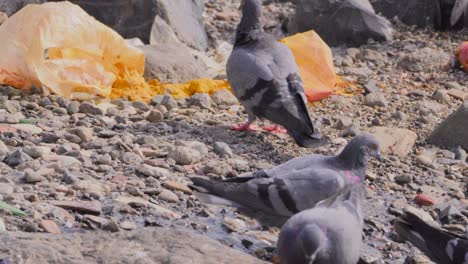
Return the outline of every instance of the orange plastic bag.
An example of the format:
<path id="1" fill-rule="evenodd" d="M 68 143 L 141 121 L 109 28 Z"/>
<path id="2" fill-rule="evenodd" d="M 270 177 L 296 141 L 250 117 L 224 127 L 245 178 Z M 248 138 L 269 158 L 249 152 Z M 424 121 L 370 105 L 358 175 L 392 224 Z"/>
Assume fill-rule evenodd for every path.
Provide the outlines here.
<path id="1" fill-rule="evenodd" d="M 309 102 L 317 101 L 326 97 L 335 91 L 335 88 L 340 79 L 337 77 L 334 66 L 332 53 L 329 47 L 320 37 L 315 31 L 308 31 L 306 32 L 297 34 L 280 40 L 280 41 L 288 46 L 291 50 L 299 67 L 302 78 L 304 83 L 304 87 L 307 98 Z"/>
<path id="2" fill-rule="evenodd" d="M 460 46 L 460 48 L 456 51 L 456 55 L 460 63 L 463 67 L 464 71 L 468 72 L 468 41 L 464 41 Z"/>
<path id="3" fill-rule="evenodd" d="M 0 38 L 3 42 L 0 46 L 0 84 L 6 84 L 17 88 L 28 89 L 32 86 L 42 87 L 45 93 L 53 93 L 66 97 L 77 97 L 95 95 L 108 97 L 111 93 L 113 83 L 120 78 L 130 75 L 143 76 L 144 68 L 144 53 L 136 48 L 129 46 L 121 36 L 89 15 L 80 7 L 69 2 L 51 2 L 38 5 L 28 5 L 9 18 L 0 27 Z"/>

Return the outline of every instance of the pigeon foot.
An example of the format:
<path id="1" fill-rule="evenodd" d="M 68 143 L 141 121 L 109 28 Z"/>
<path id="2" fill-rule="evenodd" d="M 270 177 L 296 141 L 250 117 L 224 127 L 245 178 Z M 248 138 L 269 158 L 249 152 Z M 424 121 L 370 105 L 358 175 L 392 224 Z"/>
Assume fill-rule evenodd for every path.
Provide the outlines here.
<path id="1" fill-rule="evenodd" d="M 262 130 L 272 133 L 287 134 L 287 130 L 278 125 L 273 125 L 269 126 L 266 126 L 262 127 Z"/>
<path id="2" fill-rule="evenodd" d="M 257 129 L 252 123 L 248 123 L 248 122 L 246 123 L 237 125 L 233 125 L 232 128 L 233 130 L 238 131 L 248 131 L 253 132 L 257 131 Z"/>

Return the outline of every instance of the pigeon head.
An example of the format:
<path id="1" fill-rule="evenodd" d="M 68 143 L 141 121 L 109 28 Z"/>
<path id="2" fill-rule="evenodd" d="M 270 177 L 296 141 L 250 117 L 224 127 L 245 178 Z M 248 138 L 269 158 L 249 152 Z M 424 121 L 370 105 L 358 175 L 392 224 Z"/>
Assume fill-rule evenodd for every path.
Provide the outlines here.
<path id="1" fill-rule="evenodd" d="M 351 165 L 354 167 L 366 166 L 369 159 L 373 157 L 379 160 L 383 160 L 380 151 L 380 145 L 376 138 L 370 134 L 364 133 L 353 138 L 339 155 L 339 159 L 340 158 L 347 161 L 352 163 Z"/>
<path id="2" fill-rule="evenodd" d="M 242 10 L 242 17 L 240 22 L 237 28 L 236 38 L 236 42 L 237 42 L 253 32 L 262 32 L 262 25 L 260 21 L 260 18 L 262 14 L 262 0 L 242 0 L 239 9 Z"/>

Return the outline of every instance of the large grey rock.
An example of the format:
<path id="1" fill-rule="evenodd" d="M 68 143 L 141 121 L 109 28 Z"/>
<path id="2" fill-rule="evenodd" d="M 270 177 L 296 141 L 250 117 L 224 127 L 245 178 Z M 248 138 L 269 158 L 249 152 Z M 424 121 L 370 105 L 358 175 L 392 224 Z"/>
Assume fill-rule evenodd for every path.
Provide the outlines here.
<path id="1" fill-rule="evenodd" d="M 208 40 L 206 32 L 204 28 L 202 13 L 203 13 L 203 0 L 193 0 L 189 1 L 185 0 L 156 0 L 155 3 L 157 12 L 151 32 L 150 44 L 174 43 L 174 37 L 191 48 L 202 51 L 206 50 L 208 47 Z"/>
<path id="2" fill-rule="evenodd" d="M 296 16 L 291 22 L 289 26 L 291 33 L 303 32 L 312 29 L 316 31 L 329 45 L 337 45 L 344 44 L 359 45 L 367 43 L 368 39 L 373 39 L 377 41 L 383 41 L 391 39 L 392 33 L 392 28 L 390 22 L 384 18 L 376 14 L 373 8 L 367 0 L 297 0 L 296 11 Z"/>
<path id="3" fill-rule="evenodd" d="M 459 109 L 447 117 L 431 134 L 428 139 L 429 142 L 435 145 L 446 148 L 450 148 L 460 146 L 466 150 L 468 150 L 468 133 L 465 131 L 468 131 L 468 101 L 465 101 L 460 107 Z"/>
<path id="4" fill-rule="evenodd" d="M 191 53 L 189 48 L 182 44 L 178 43 L 170 43 L 172 44 L 148 45 L 138 47 L 145 52 L 145 73 L 144 75 L 146 79 L 156 79 L 162 82 L 177 83 L 183 82 L 199 78 L 206 77 L 206 67 L 203 62 L 196 59 Z"/>
<path id="5" fill-rule="evenodd" d="M 12 263 L 23 263 L 52 264 L 67 263 L 71 264 L 94 263 L 136 263 L 153 264 L 160 263 L 175 264 L 198 263 L 214 264 L 223 263 L 243 263 L 247 264 L 266 263 L 251 256 L 222 245 L 218 242 L 203 236 L 184 231 L 170 230 L 162 228 L 143 228 L 134 231 L 114 233 L 99 232 L 79 233 L 60 235 L 14 232 L 3 233 L 0 239 L 0 252 L 2 252 L 2 259 L 7 259 Z"/>

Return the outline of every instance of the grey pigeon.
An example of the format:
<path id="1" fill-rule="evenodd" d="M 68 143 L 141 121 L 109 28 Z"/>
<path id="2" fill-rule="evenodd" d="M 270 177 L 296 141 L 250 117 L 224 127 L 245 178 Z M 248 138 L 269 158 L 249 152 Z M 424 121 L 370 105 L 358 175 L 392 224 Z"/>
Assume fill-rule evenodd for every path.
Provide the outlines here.
<path id="1" fill-rule="evenodd" d="M 456 1 L 452 10 L 450 21 L 452 27 L 453 26 L 458 22 L 460 18 L 464 13 L 468 12 L 468 0 L 456 0 Z M 467 15 L 468 17 L 468 14 L 464 14 Z"/>
<path id="2" fill-rule="evenodd" d="M 362 243 L 362 230 L 364 218 L 362 208 L 362 204 L 365 198 L 365 186 L 362 184 L 351 184 L 344 188 L 334 196 L 317 204 L 314 208 L 303 211 L 291 217 L 282 228 L 277 243 L 277 251 L 280 264 L 355 264 L 359 260 L 360 250 Z"/>
<path id="3" fill-rule="evenodd" d="M 201 202 L 207 203 L 249 208 L 280 216 L 290 216 L 303 210 L 311 208 L 319 202 L 332 196 L 348 183 L 361 182 L 365 180 L 367 163 L 371 157 L 380 158 L 379 143 L 371 134 L 362 134 L 352 139 L 339 155 L 331 157 L 319 155 L 310 155 L 293 159 L 285 163 L 272 168 L 255 172 L 243 177 L 239 177 L 222 181 L 212 181 L 198 177 L 192 177 L 192 188 Z"/>
<path id="4" fill-rule="evenodd" d="M 442 264 L 459 264 L 468 263 L 468 239 L 444 230 L 436 226 L 432 223 L 425 221 L 410 211 L 405 211 L 403 215 L 395 221 L 394 228 L 397 234 L 402 238 L 410 242 L 417 247 L 435 262 Z"/>
<path id="5" fill-rule="evenodd" d="M 242 18 L 237 28 L 233 51 L 228 60 L 226 68 L 228 79 L 234 94 L 244 107 L 248 115 L 248 123 L 233 128 L 239 130 L 250 130 L 253 123 L 257 118 L 266 119 L 284 127 L 297 144 L 303 147 L 314 147 L 323 143 L 322 137 L 315 129 L 307 108 L 303 85 L 299 70 L 291 51 L 287 46 L 277 41 L 270 35 L 264 32 L 260 19 L 262 10 L 262 0 L 243 0 L 241 5 L 242 11 Z M 264 129 L 277 132 L 280 128 L 276 125 L 271 128 Z"/>

